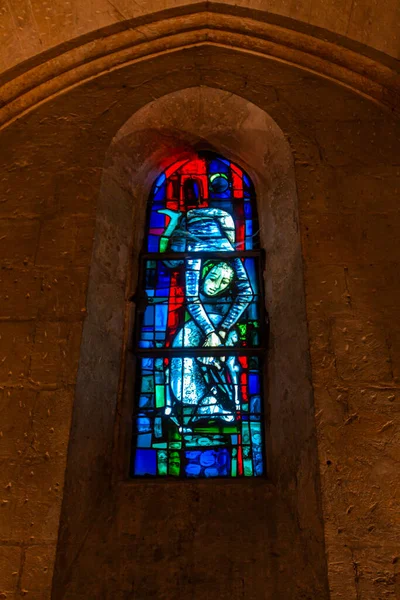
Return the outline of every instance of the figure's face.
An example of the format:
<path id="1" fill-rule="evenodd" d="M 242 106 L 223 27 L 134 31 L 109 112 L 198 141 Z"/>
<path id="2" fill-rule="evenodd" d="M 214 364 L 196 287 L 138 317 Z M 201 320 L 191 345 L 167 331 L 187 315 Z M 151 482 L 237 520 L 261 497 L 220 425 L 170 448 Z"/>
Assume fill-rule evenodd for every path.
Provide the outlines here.
<path id="1" fill-rule="evenodd" d="M 203 292 L 208 296 L 214 296 L 218 295 L 222 293 L 227 289 L 231 282 L 233 277 L 233 270 L 228 264 L 224 263 L 219 264 L 214 266 L 209 272 L 205 278 L 203 285 Z"/>

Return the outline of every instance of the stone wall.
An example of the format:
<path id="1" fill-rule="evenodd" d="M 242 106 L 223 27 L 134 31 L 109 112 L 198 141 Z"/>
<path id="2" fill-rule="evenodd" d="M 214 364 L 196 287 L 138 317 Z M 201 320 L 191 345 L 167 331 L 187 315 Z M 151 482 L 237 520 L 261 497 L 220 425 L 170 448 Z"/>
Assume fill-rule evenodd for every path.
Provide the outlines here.
<path id="1" fill-rule="evenodd" d="M 0 355 L 1 405 L 0 593 L 6 598 L 50 598 L 67 457 L 67 449 L 76 382 L 97 204 L 106 152 L 116 132 L 139 108 L 168 92 L 204 84 L 237 94 L 266 111 L 282 129 L 293 153 L 299 203 L 316 425 L 311 414 L 309 428 L 318 439 L 321 492 L 329 586 L 331 599 L 368 600 L 395 598 L 399 591 L 397 574 L 399 525 L 395 496 L 398 483 L 398 401 L 399 391 L 398 246 L 399 123 L 390 113 L 354 92 L 308 72 L 246 52 L 216 46 L 189 48 L 115 69 L 51 99 L 0 131 L 2 156 L 0 241 L 1 253 Z M 211 496 L 199 496 L 194 486 L 169 488 L 168 497 L 176 519 L 160 509 L 157 493 L 151 484 L 141 492 L 138 486 L 110 480 L 114 468 L 109 456 L 100 456 L 92 465 L 93 478 L 105 482 L 100 491 L 105 499 L 89 517 L 84 516 L 86 497 L 82 496 L 82 536 L 67 541 L 74 549 L 74 560 L 65 564 L 59 556 L 54 598 L 147 598 L 188 597 L 243 598 L 322 598 L 326 595 L 324 541 L 318 537 L 318 513 L 311 527 L 307 491 L 319 481 L 309 468 L 311 455 L 299 455 L 298 462 L 279 473 L 291 495 L 278 494 L 273 481 L 261 498 L 252 490 L 252 513 L 243 518 L 248 506 L 234 504 L 232 487 L 219 489 L 221 506 L 233 506 L 233 515 L 250 533 L 250 538 L 238 540 Z M 212 572 L 229 553 L 233 542 L 244 546 L 242 571 Z M 202 564 L 196 563 L 196 554 L 209 536 L 207 521 L 211 516 L 216 535 L 210 539 L 209 553 Z M 114 435 L 106 409 L 95 417 L 105 436 Z M 170 530 L 171 548 L 158 543 L 161 527 Z M 289 497 L 298 499 L 298 512 L 281 508 Z M 96 444 L 87 430 L 87 452 Z M 88 405 L 85 428 L 95 407 Z"/>

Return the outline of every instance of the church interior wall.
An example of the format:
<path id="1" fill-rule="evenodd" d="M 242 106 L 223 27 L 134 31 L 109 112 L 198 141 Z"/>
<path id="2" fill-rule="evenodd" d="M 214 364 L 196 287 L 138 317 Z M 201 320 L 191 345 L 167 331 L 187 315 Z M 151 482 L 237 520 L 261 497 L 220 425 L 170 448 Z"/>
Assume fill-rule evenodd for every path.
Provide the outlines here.
<path id="1" fill-rule="evenodd" d="M 53 584 L 53 597 L 157 598 L 205 594 L 217 598 L 323 598 L 359 600 L 396 597 L 398 590 L 398 513 L 396 509 L 399 363 L 398 262 L 399 121 L 393 112 L 346 86 L 290 64 L 234 48 L 199 45 L 132 62 L 65 90 L 6 124 L 0 132 L 2 156 L 0 242 L 1 254 L 0 389 L 1 409 L 0 593 L 6 598 L 50 598 Z M 314 393 L 295 440 L 296 422 L 283 412 L 279 443 L 270 453 L 281 461 L 262 494 L 250 485 L 251 498 L 234 492 L 233 486 L 218 486 L 220 506 L 211 492 L 199 496 L 196 486 L 171 485 L 162 492 L 159 485 L 121 482 L 118 446 L 120 427 L 106 403 L 96 406 L 95 435 L 89 435 L 93 410 L 90 393 L 80 405 L 80 421 L 70 430 L 79 384 L 78 365 L 84 356 L 90 369 L 90 347 L 82 345 L 82 327 L 91 321 L 88 287 L 98 207 L 106 181 L 108 198 L 118 197 L 122 212 L 130 209 L 133 190 L 109 179 L 109 147 L 116 135 L 135 113 L 161 97 L 200 86 L 238 96 L 268 114 L 282 132 L 293 157 L 304 282 L 306 324 L 311 358 L 309 377 Z M 130 311 L 124 303 L 126 266 L 131 252 L 121 247 L 120 265 L 106 266 L 98 300 L 106 325 L 102 343 L 113 360 L 98 381 L 89 382 L 115 394 L 109 372 L 120 374 L 122 345 L 120 335 Z M 230 505 L 240 530 L 250 529 L 241 566 L 230 556 L 233 532 L 227 514 Z M 75 490 L 83 500 L 75 505 L 79 513 L 68 518 L 68 473 L 70 469 L 85 481 L 91 477 L 94 486 Z M 106 309 L 112 291 L 110 277 L 127 311 L 117 317 Z M 86 437 L 87 456 L 74 455 L 68 439 L 80 429 Z M 61 517 L 62 529 L 71 525 L 72 536 L 57 550 Z M 120 220 L 117 212 L 109 211 L 109 244 L 114 243 L 112 222 Z M 168 524 L 171 537 L 159 540 L 161 525 Z M 191 553 L 207 539 L 209 552 L 199 549 L 198 561 Z M 165 494 L 167 509 L 160 509 L 159 493 Z M 102 495 L 96 510 L 87 510 Z M 128 169 L 125 155 L 119 164 Z"/>

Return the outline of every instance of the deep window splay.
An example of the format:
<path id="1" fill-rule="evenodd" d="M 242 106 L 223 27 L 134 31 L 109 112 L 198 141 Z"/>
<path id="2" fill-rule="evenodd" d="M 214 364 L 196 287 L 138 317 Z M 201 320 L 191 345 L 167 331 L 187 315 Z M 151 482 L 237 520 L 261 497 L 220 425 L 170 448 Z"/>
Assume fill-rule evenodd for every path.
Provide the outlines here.
<path id="1" fill-rule="evenodd" d="M 264 423 L 261 373 L 267 335 L 262 290 L 262 270 L 254 189 L 251 180 L 240 167 L 218 155 L 206 152 L 173 164 L 158 177 L 152 189 L 144 247 L 141 257 L 135 328 L 136 389 L 131 470 L 132 476 L 219 477 L 250 477 L 264 475 Z"/>

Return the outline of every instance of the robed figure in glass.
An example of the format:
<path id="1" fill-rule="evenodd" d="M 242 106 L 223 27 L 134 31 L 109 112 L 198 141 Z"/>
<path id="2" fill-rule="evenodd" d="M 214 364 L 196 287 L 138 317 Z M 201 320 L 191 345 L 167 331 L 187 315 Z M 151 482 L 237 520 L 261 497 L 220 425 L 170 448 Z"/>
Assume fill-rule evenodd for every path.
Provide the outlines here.
<path id="1" fill-rule="evenodd" d="M 134 420 L 133 475 L 146 476 L 229 477 L 262 475 L 264 471 L 260 366 L 262 358 L 260 339 L 264 317 L 260 291 L 260 261 L 253 187 L 249 178 L 237 165 L 209 152 L 200 156 L 175 163 L 157 179 L 152 193 L 146 251 L 143 255 L 141 284 L 143 288 L 142 307 L 138 312 L 137 339 L 137 383 L 138 395 Z"/>

